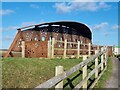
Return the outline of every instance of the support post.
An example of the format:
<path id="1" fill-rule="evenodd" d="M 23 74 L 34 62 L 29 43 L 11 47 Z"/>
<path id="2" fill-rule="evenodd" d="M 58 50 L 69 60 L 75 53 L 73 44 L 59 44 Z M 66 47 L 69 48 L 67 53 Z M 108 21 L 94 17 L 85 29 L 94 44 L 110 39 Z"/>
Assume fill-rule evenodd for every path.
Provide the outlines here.
<path id="1" fill-rule="evenodd" d="M 65 59 L 66 58 L 66 54 L 67 44 L 67 39 L 65 39 L 64 44 L 64 53 L 63 58 Z"/>
<path id="2" fill-rule="evenodd" d="M 89 43 L 89 46 L 88 51 L 89 49 L 88 54 L 90 58 L 91 55 L 91 43 Z"/>
<path id="3" fill-rule="evenodd" d="M 102 62 L 101 68 L 101 72 L 103 70 L 103 66 L 104 58 L 104 54 L 102 54 L 101 57 L 101 64 Z M 101 52 L 105 49 L 102 47 L 101 50 Z"/>
<path id="4" fill-rule="evenodd" d="M 51 58 L 51 41 L 48 41 L 48 58 Z"/>
<path id="5" fill-rule="evenodd" d="M 63 70 L 63 66 L 56 66 L 55 71 L 55 76 L 56 76 L 64 72 Z M 56 90 L 63 88 L 63 81 L 62 81 L 58 83 L 55 87 Z"/>
<path id="6" fill-rule="evenodd" d="M 98 44 L 97 46 L 97 50 L 99 50 L 100 49 Z"/>
<path id="7" fill-rule="evenodd" d="M 80 41 L 78 41 L 77 53 L 77 58 L 79 58 L 80 54 Z"/>
<path id="8" fill-rule="evenodd" d="M 10 54 L 10 53 L 12 50 L 17 41 L 18 38 L 21 37 L 21 33 L 22 33 L 21 29 L 19 30 L 18 31 L 18 32 L 13 41 L 10 47 L 4 57 L 8 57 Z"/>
<path id="9" fill-rule="evenodd" d="M 98 56 L 95 60 L 95 69 L 98 65 Z M 95 78 L 99 77 L 98 76 L 98 68 L 95 73 Z M 98 52 L 98 50 L 95 50 L 95 56 Z"/>
<path id="10" fill-rule="evenodd" d="M 25 58 L 25 41 L 22 41 L 22 58 Z"/>
<path id="11" fill-rule="evenodd" d="M 86 64 L 83 68 L 83 76 L 82 76 L 83 78 L 84 80 L 87 75 L 87 66 Z M 83 85 L 83 89 L 87 89 L 87 79 Z M 83 55 L 83 61 L 87 59 L 87 55 Z"/>
<path id="12" fill-rule="evenodd" d="M 115 50 L 115 46 L 113 44 L 112 49 L 112 55 L 114 58 Z M 107 46 L 106 47 L 107 49 Z"/>
<path id="13" fill-rule="evenodd" d="M 55 38 L 52 38 L 52 58 L 54 58 L 54 50 Z"/>

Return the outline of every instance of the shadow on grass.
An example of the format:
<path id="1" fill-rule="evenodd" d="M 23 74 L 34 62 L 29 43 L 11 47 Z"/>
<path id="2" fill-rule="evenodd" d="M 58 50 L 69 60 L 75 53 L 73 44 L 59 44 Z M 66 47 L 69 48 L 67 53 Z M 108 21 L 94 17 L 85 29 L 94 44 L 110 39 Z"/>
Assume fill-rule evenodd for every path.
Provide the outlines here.
<path id="1" fill-rule="evenodd" d="M 71 78 L 67 78 L 67 83 L 62 87 L 64 88 L 69 85 L 72 90 L 74 87 L 75 87 L 72 82 L 78 77 L 81 75 L 82 75 L 82 71 L 80 69 L 79 72 L 77 75 L 70 79 Z"/>

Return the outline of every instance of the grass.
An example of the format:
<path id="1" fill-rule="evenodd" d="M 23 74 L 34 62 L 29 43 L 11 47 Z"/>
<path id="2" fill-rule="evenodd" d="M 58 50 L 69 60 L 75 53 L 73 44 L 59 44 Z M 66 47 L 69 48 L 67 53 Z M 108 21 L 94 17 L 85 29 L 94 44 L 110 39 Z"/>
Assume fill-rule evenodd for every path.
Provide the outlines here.
<path id="1" fill-rule="evenodd" d="M 3 88 L 33 88 L 39 85 L 39 84 L 44 82 L 54 76 L 55 66 L 59 66 L 59 65 L 63 66 L 65 71 L 70 69 L 70 68 L 74 66 L 82 61 L 82 57 L 81 59 L 47 59 L 29 58 L 3 58 L 2 60 L 2 64 L 3 84 Z M 79 83 L 82 79 L 82 69 L 81 67 L 79 71 L 77 71 L 64 80 L 64 88 L 74 88 L 75 85 Z M 105 82 L 107 80 L 108 80 L 111 74 L 112 70 L 112 62 L 109 58 L 108 62 L 108 66 L 106 71 L 105 71 L 95 87 L 96 88 L 104 88 Z M 94 69 L 94 61 L 88 64 L 88 66 L 91 66 L 88 69 L 88 73 L 90 73 L 90 71 Z M 92 79 L 90 80 L 88 80 L 88 86 L 91 82 L 89 81 L 93 80 L 95 76 L 94 74 L 90 79 Z"/>
<path id="2" fill-rule="evenodd" d="M 94 88 L 105 88 L 106 83 L 107 79 L 108 81 L 109 79 L 112 74 L 112 61 L 109 57 L 108 62 L 108 64 L 107 68 L 101 77 L 98 82 L 95 86 Z"/>
<path id="3" fill-rule="evenodd" d="M 54 76 L 54 72 L 55 66 L 62 65 L 64 68 L 64 70 L 68 70 L 69 69 L 80 62 L 82 61 L 79 59 L 45 59 L 29 58 L 24 58 L 26 59 L 20 58 L 3 58 L 2 62 L 3 82 L 3 88 L 31 88 L 35 87 L 41 83 L 42 83 L 47 80 Z"/>

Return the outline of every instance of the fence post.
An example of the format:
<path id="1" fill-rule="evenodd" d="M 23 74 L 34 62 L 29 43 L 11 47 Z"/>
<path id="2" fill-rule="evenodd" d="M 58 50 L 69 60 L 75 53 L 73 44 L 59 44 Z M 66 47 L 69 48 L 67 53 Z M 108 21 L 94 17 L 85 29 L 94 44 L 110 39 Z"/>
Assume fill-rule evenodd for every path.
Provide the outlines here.
<path id="1" fill-rule="evenodd" d="M 63 66 L 56 66 L 55 71 L 55 76 L 59 75 L 59 74 L 63 73 Z M 59 89 L 63 88 L 63 81 L 59 82 L 55 87 L 55 89 Z"/>
<path id="2" fill-rule="evenodd" d="M 86 64 L 83 68 L 83 78 L 84 80 L 87 75 L 87 66 Z M 83 89 L 87 89 L 87 80 L 83 85 Z M 83 55 L 83 61 L 87 59 L 87 55 Z"/>
<path id="3" fill-rule="evenodd" d="M 25 41 L 22 41 L 22 58 L 25 58 Z"/>
<path id="4" fill-rule="evenodd" d="M 104 58 L 104 54 L 102 54 L 101 57 L 101 61 L 102 65 L 101 66 L 101 70 L 103 70 L 103 66 Z M 102 53 L 104 49 L 104 48 L 102 46 L 101 51 Z"/>
<path id="5" fill-rule="evenodd" d="M 51 58 L 51 41 L 48 41 L 48 58 Z"/>
<path id="6" fill-rule="evenodd" d="M 106 45 L 106 49 L 105 58 L 105 66 L 107 66 L 108 54 L 108 49 Z"/>
<path id="7" fill-rule="evenodd" d="M 65 39 L 64 44 L 64 53 L 63 58 L 66 58 L 66 54 L 67 44 L 67 39 Z"/>
<path id="8" fill-rule="evenodd" d="M 91 52 L 91 43 L 89 43 L 89 46 L 88 51 L 89 49 L 88 54 L 90 58 Z"/>
<path id="9" fill-rule="evenodd" d="M 99 50 L 99 45 L 97 45 L 97 50 Z"/>
<path id="10" fill-rule="evenodd" d="M 52 58 L 54 58 L 54 50 L 55 38 L 52 38 Z"/>
<path id="11" fill-rule="evenodd" d="M 80 52 L 80 41 L 78 41 L 77 53 L 77 58 L 79 58 Z"/>
<path id="12" fill-rule="evenodd" d="M 98 56 L 95 60 L 95 69 L 98 65 Z M 99 77 L 98 76 L 98 68 L 95 73 L 95 78 Z M 95 50 L 95 54 L 99 53 L 98 52 L 98 50 Z"/>

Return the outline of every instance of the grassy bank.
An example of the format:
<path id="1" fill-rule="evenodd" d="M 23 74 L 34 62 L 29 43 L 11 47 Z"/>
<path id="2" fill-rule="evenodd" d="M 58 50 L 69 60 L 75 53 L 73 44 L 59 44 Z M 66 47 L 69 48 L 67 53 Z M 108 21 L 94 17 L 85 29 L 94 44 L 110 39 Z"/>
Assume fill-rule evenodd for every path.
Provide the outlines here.
<path id="1" fill-rule="evenodd" d="M 3 88 L 31 88 L 35 87 L 41 83 L 49 79 L 54 76 L 54 72 L 55 66 L 61 65 L 64 66 L 64 70 L 68 70 L 69 69 L 80 62 L 82 61 L 79 59 L 50 59 L 52 60 L 46 59 L 42 59 L 28 58 L 22 59 L 24 58 L 3 58 L 2 62 L 3 82 Z"/>
<path id="2" fill-rule="evenodd" d="M 65 71 L 70 69 L 70 68 L 74 66 L 82 61 L 82 57 L 81 59 L 46 59 L 28 58 L 3 58 L 2 63 L 3 84 L 3 88 L 33 88 L 39 85 L 39 84 L 44 82 L 54 76 L 55 66 L 59 66 L 59 65 L 63 66 Z M 82 79 L 82 69 L 81 67 L 79 71 L 77 71 L 64 80 L 64 88 L 74 88 L 75 85 L 79 83 Z M 108 80 L 111 74 L 112 70 L 112 62 L 109 58 L 108 62 L 108 66 L 106 71 L 105 71 L 95 87 L 96 88 L 104 88 L 105 82 L 107 80 Z M 93 61 L 88 64 L 88 73 L 89 73 L 93 70 L 95 66 L 94 65 L 95 62 Z M 91 82 L 91 80 L 94 80 L 94 74 L 88 81 L 88 86 Z"/>

